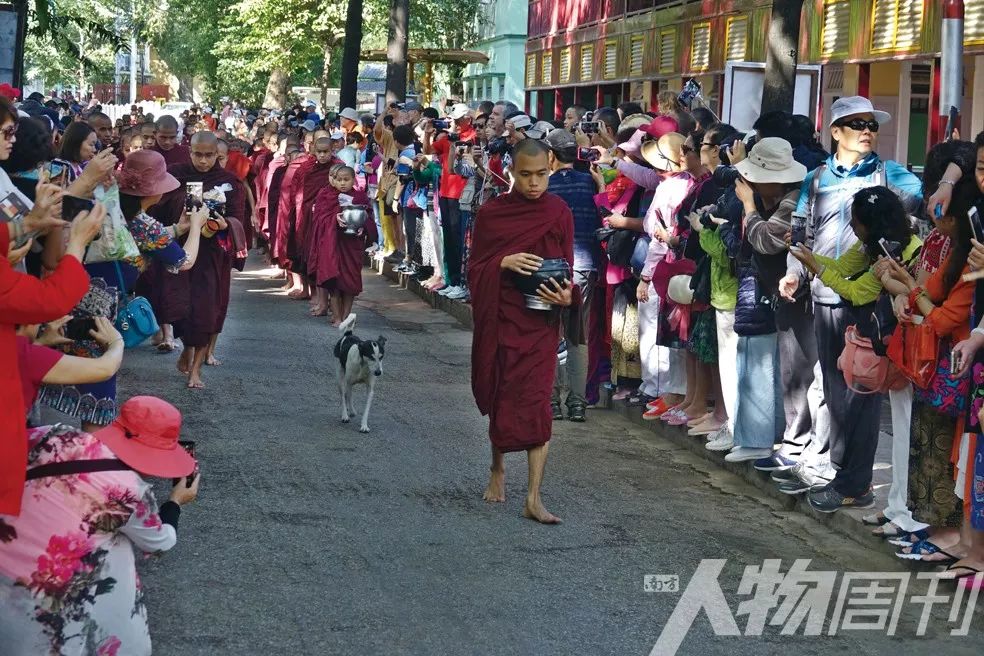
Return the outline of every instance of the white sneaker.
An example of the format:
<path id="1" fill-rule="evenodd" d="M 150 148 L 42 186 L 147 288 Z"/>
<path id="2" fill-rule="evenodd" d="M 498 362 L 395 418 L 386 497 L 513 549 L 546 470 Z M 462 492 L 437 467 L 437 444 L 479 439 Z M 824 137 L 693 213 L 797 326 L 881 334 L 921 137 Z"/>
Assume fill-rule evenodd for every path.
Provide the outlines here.
<path id="1" fill-rule="evenodd" d="M 743 462 L 756 459 L 769 457 L 772 453 L 772 449 L 766 448 L 752 448 L 739 446 L 732 449 L 725 457 L 725 462 Z"/>
<path id="2" fill-rule="evenodd" d="M 437 294 L 446 297 L 450 295 L 453 292 L 459 288 L 449 285 L 442 289 L 437 292 Z"/>
<path id="3" fill-rule="evenodd" d="M 461 286 L 453 289 L 453 291 L 445 296 L 452 300 L 462 300 L 469 297 L 469 292 L 465 287 Z"/>
<path id="4" fill-rule="evenodd" d="M 711 435 L 708 442 L 705 446 L 706 449 L 712 451 L 730 451 L 734 446 L 733 437 L 730 431 L 727 427 L 723 427 L 717 432 Z"/>

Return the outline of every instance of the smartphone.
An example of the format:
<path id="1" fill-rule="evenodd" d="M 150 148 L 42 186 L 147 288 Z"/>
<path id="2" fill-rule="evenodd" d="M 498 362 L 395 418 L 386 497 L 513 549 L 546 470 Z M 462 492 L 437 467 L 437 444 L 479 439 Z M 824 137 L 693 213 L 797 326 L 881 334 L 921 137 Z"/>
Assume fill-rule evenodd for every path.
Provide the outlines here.
<path id="1" fill-rule="evenodd" d="M 447 120 L 435 119 L 431 123 L 435 130 L 449 130 L 451 126 L 451 121 Z"/>
<path id="2" fill-rule="evenodd" d="M 178 442 L 179 446 L 185 450 L 190 455 L 194 458 L 196 455 L 196 442 L 189 440 L 179 440 Z M 191 487 L 198 473 L 197 464 L 195 469 L 190 476 L 185 477 L 186 487 Z M 183 479 L 177 478 L 172 480 L 172 485 L 176 485 Z"/>
<path id="3" fill-rule="evenodd" d="M 583 121 L 576 125 L 580 131 L 586 134 L 598 133 L 600 129 L 600 122 L 596 121 Z"/>
<path id="4" fill-rule="evenodd" d="M 94 202 L 90 200 L 68 195 L 62 196 L 62 220 L 69 222 L 73 221 L 80 212 L 92 210 Z"/>
<path id="5" fill-rule="evenodd" d="M 805 242 L 806 240 L 807 217 L 805 214 L 798 212 L 793 212 L 791 216 L 791 245 L 797 246 Z"/>
<path id="6" fill-rule="evenodd" d="M 0 201 L 0 221 L 7 222 L 26 216 L 30 213 L 30 210 L 24 201 L 16 192 L 12 191 Z"/>
<path id="7" fill-rule="evenodd" d="M 578 160 L 591 162 L 595 161 L 600 157 L 600 153 L 593 148 L 579 147 L 577 153 L 577 158 Z"/>
<path id="8" fill-rule="evenodd" d="M 984 243 L 984 228 L 982 228 L 978 210 L 976 206 L 972 206 L 967 212 L 972 230 L 973 237 L 980 243 Z"/>
<path id="9" fill-rule="evenodd" d="M 951 349 L 950 356 L 950 376 L 953 377 L 961 368 L 961 364 L 959 356 L 959 352 L 954 349 Z"/>
<path id="10" fill-rule="evenodd" d="M 62 163 L 52 161 L 46 165 L 46 169 L 48 177 L 48 182 L 52 184 L 56 184 L 63 188 L 68 184 L 68 166 Z"/>
<path id="11" fill-rule="evenodd" d="M 193 199 L 199 204 L 203 202 L 203 182 L 186 182 L 186 194 L 189 199 Z"/>
<path id="12" fill-rule="evenodd" d="M 74 317 L 65 324 L 64 331 L 64 336 L 72 341 L 93 340 L 89 331 L 96 329 L 95 320 L 91 317 Z"/>
<path id="13" fill-rule="evenodd" d="M 466 154 L 468 148 L 468 144 L 460 144 L 456 146 L 456 156 L 459 158 Z"/>
<path id="14" fill-rule="evenodd" d="M 895 255 L 894 256 L 890 247 L 890 243 L 884 238 L 879 238 L 878 242 L 885 256 L 891 259 L 897 259 Z"/>

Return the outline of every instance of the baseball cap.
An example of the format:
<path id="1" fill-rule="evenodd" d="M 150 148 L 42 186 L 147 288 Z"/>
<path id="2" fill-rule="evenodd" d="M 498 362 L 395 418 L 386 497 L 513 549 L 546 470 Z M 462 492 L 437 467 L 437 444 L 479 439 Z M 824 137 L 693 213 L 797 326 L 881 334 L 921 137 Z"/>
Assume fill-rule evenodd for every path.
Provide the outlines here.
<path id="1" fill-rule="evenodd" d="M 471 111 L 467 105 L 463 103 L 457 103 L 450 108 L 447 115 L 452 119 L 456 120 L 464 118 L 470 115 Z"/>
<path id="2" fill-rule="evenodd" d="M 556 129 L 553 125 L 545 121 L 538 121 L 531 127 L 527 129 L 526 133 L 528 137 L 535 139 L 542 139 Z"/>
<path id="3" fill-rule="evenodd" d="M 314 101 L 310 100 L 309 100 L 303 105 L 306 107 L 316 107 L 316 103 Z"/>
<path id="4" fill-rule="evenodd" d="M 345 133 L 339 130 L 330 132 L 330 138 L 333 140 L 341 140 L 345 139 Z"/>
<path id="5" fill-rule="evenodd" d="M 876 121 L 883 124 L 891 121 L 891 114 L 874 108 L 870 100 L 861 96 L 849 96 L 840 98 L 833 103 L 831 107 L 831 117 L 828 125 L 832 126 L 838 121 L 848 116 L 859 114 L 869 113 L 873 114 Z"/>
<path id="6" fill-rule="evenodd" d="M 354 108 L 346 107 L 339 112 L 338 116 L 345 119 L 353 121 L 359 121 L 359 115 Z"/>
<path id="7" fill-rule="evenodd" d="M 422 111 L 423 107 L 419 102 L 412 100 L 408 101 L 402 105 L 402 109 L 409 111 Z"/>
<path id="8" fill-rule="evenodd" d="M 577 147 L 577 143 L 573 134 L 566 130 L 562 129 L 554 129 L 547 134 L 544 139 L 545 144 L 552 150 L 557 151 L 569 150 Z"/>
<path id="9" fill-rule="evenodd" d="M 523 130 L 529 128 L 532 124 L 532 119 L 527 115 L 521 112 L 509 116 L 505 119 L 511 122 L 516 130 Z"/>
<path id="10" fill-rule="evenodd" d="M 300 127 L 307 132 L 314 132 L 317 128 L 316 124 L 313 120 L 309 119 L 303 122 Z"/>

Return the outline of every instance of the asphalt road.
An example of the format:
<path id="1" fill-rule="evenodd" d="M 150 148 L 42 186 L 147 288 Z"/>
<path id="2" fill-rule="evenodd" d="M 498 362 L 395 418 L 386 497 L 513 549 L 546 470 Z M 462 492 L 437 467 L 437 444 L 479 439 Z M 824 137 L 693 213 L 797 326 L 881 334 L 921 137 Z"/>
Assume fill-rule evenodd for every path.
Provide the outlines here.
<path id="1" fill-rule="evenodd" d="M 171 400 L 185 413 L 184 437 L 196 440 L 203 473 L 200 499 L 183 512 L 176 549 L 140 563 L 156 653 L 169 656 L 269 654 L 440 654 L 633 655 L 650 653 L 682 593 L 643 591 L 644 574 L 677 575 L 684 588 L 702 559 L 728 559 L 719 580 L 732 614 L 748 596 L 736 594 L 744 568 L 770 558 L 813 559 L 810 569 L 839 571 L 898 569 L 885 555 L 830 534 L 809 518 L 777 508 L 740 480 L 603 410 L 590 410 L 588 424 L 557 423 L 543 491 L 546 506 L 565 521 L 560 527 L 541 526 L 521 517 L 527 469 L 523 454 L 507 456 L 507 504 L 487 505 L 481 500 L 489 465 L 486 420 L 476 411 L 469 388 L 469 333 L 449 317 L 366 271 L 366 291 L 357 303 L 359 335 L 388 337 L 385 369 L 366 436 L 342 423 L 330 352 L 337 335 L 323 321 L 306 317 L 306 304 L 286 300 L 253 262 L 245 274 L 235 274 L 231 314 L 218 344 L 223 366 L 207 369 L 205 391 L 186 391 L 172 356 L 139 349 L 126 359 L 122 395 L 153 393 Z M 907 603 L 894 638 L 877 631 L 838 631 L 836 635 L 781 636 L 779 627 L 766 627 L 764 637 L 716 636 L 703 612 L 694 622 L 678 654 L 982 654 L 982 616 L 978 612 L 969 637 L 951 637 L 945 609 L 931 618 L 926 637 L 915 637 L 919 607 Z"/>

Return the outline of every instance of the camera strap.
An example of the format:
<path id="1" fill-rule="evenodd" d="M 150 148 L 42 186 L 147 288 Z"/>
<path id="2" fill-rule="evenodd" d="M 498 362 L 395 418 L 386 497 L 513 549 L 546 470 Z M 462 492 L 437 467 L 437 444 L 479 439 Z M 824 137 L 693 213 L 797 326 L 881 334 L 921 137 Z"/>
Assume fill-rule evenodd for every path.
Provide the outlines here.
<path id="1" fill-rule="evenodd" d="M 88 460 L 57 462 L 41 465 L 28 469 L 26 475 L 26 480 L 30 480 L 42 478 L 108 471 L 132 471 L 132 468 L 119 459 L 94 459 Z"/>

